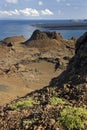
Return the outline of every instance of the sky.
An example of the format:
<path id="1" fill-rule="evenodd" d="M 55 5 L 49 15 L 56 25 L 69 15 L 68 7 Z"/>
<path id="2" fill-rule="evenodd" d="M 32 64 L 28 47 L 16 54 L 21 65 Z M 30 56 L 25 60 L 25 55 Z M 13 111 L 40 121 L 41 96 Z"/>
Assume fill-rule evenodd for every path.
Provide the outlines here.
<path id="1" fill-rule="evenodd" d="M 0 0 L 0 19 L 87 19 L 87 0 Z"/>

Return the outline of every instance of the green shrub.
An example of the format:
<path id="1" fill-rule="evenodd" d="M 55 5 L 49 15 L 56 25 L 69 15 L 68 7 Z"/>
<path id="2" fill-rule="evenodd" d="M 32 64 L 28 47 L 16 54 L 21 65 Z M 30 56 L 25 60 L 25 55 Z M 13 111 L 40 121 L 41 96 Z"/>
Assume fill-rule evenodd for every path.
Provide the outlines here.
<path id="1" fill-rule="evenodd" d="M 60 117 L 57 123 L 66 127 L 68 130 L 72 130 L 77 129 L 79 130 L 84 129 L 85 125 L 85 123 L 87 120 L 87 109 L 81 108 L 71 107 L 69 106 L 65 108 L 60 112 Z"/>
<path id="2" fill-rule="evenodd" d="M 32 121 L 28 120 L 24 120 L 23 122 L 23 126 L 26 126 L 32 124 Z"/>
<path id="3" fill-rule="evenodd" d="M 30 98 L 23 100 L 19 101 L 15 104 L 11 104 L 9 107 L 11 108 L 9 109 L 15 110 L 19 110 L 23 108 L 27 109 L 27 108 L 31 107 L 35 104 L 38 104 L 31 98 Z"/>
<path id="4" fill-rule="evenodd" d="M 54 97 L 50 98 L 50 104 L 53 105 L 57 105 L 58 104 L 63 105 L 67 105 L 70 104 L 66 101 L 65 101 L 62 99 L 56 96 L 52 96 Z"/>

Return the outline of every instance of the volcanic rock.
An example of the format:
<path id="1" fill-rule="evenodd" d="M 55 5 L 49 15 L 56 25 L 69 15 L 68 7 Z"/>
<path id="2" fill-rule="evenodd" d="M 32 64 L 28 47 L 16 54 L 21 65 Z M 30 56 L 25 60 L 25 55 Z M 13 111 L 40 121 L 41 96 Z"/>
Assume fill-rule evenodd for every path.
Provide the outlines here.
<path id="1" fill-rule="evenodd" d="M 55 78 L 51 81 L 51 87 L 52 85 L 54 86 L 56 85 L 59 92 L 60 89 L 60 92 L 61 90 L 60 95 L 63 97 L 67 98 L 69 100 L 73 100 L 78 101 L 77 104 L 81 103 L 80 104 L 80 105 L 83 104 L 87 105 L 87 77 L 87 33 L 86 33 L 78 39 L 75 46 L 76 46 L 75 55 L 70 61 L 67 67 L 66 71 L 63 72 L 59 77 Z"/>
<path id="2" fill-rule="evenodd" d="M 48 35 L 47 37 L 46 33 L 42 32 L 39 30 L 35 30 L 32 35 L 30 39 L 28 40 L 41 40 L 48 39 Z"/>
<path id="3" fill-rule="evenodd" d="M 3 40 L 4 42 L 8 44 L 9 43 L 14 42 L 12 43 L 17 42 L 24 42 L 26 39 L 25 40 L 24 36 L 14 36 L 12 37 L 8 37 Z"/>
<path id="4" fill-rule="evenodd" d="M 42 32 L 39 30 L 35 30 L 32 35 L 30 39 L 23 43 L 26 45 L 30 47 L 45 48 L 49 48 L 47 47 L 52 48 L 52 47 L 55 48 L 53 47 L 57 48 L 60 44 L 63 45 L 61 44 L 65 42 L 62 37 L 60 33 L 52 32 Z"/>
<path id="5" fill-rule="evenodd" d="M 41 40 L 54 39 L 59 40 L 57 39 L 62 39 L 62 37 L 60 33 L 57 34 L 56 32 L 42 32 L 39 30 L 35 30 L 32 35 L 30 39 L 29 38 L 30 42 L 32 40 Z"/>
<path id="6" fill-rule="evenodd" d="M 0 82 L 3 84 L 10 84 L 8 85 L 9 87 L 9 95 L 6 94 L 8 94 L 8 92 L 0 95 L 0 103 L 2 102 L 6 103 L 10 100 L 13 100 L 12 95 L 13 97 L 25 95 L 24 91 L 25 93 L 30 92 L 37 89 L 43 88 L 43 86 L 47 86 L 52 78 L 58 76 L 66 67 L 68 63 L 70 58 L 74 55 L 74 50 L 75 42 L 72 40 L 67 40 L 63 39 L 61 35 L 56 33 L 57 32 L 42 32 L 38 30 L 36 30 L 32 35 L 30 39 L 29 40 L 25 42 L 25 38 L 22 36 L 15 36 L 6 38 L 2 41 L 0 43 L 0 77 L 1 75 Z M 18 86 L 21 86 L 22 89 L 21 90 Z M 5 95 L 7 95 L 7 96 L 8 97 L 4 96 Z M 10 88 L 11 86 L 12 88 L 12 89 Z M 17 88 L 17 89 L 14 88 L 18 87 Z M 4 102 L 3 100 L 4 97 Z M 22 90 L 22 92 L 19 91 L 21 91 Z"/>
<path id="7" fill-rule="evenodd" d="M 61 114 L 60 112 L 65 108 L 67 108 L 67 105 L 72 106 L 72 107 L 76 105 L 81 107 L 84 106 L 87 108 L 87 41 L 85 40 L 80 41 L 80 37 L 76 43 L 76 51 L 75 55 L 70 61 L 68 65 L 66 70 L 56 78 L 55 78 L 51 81 L 50 85 L 39 90 L 37 90 L 28 94 L 24 97 L 15 100 L 1 109 L 0 109 L 3 114 L 1 114 L 0 119 L 0 126 L 1 130 L 13 130 L 11 129 L 18 130 L 16 129 L 23 130 L 28 130 L 26 129 L 32 130 L 36 129 L 37 130 L 61 130 L 65 130 L 67 129 L 64 124 L 63 128 L 58 123 L 57 125 L 58 117 L 59 119 Z M 44 77 L 47 76 L 47 78 L 49 74 L 50 76 L 51 66 L 47 66 L 50 60 L 52 63 L 52 58 L 47 59 L 45 58 L 42 62 L 41 56 L 39 53 L 39 62 L 36 61 L 36 60 L 29 62 L 29 65 L 27 64 L 28 66 L 25 66 L 26 64 L 22 62 L 19 62 L 13 66 L 13 70 L 17 69 L 17 73 L 21 72 L 21 75 L 23 79 L 24 70 L 23 71 L 21 70 L 26 68 L 27 70 L 26 72 L 28 76 L 28 80 L 29 79 L 29 75 L 32 74 L 35 76 L 34 73 L 33 68 L 32 68 L 29 71 L 29 66 L 31 64 L 31 67 L 36 64 L 38 65 L 36 67 L 40 64 L 40 68 L 42 65 L 47 67 L 47 69 L 44 71 L 44 66 L 43 69 L 42 67 L 41 73 L 42 71 L 47 72 L 48 71 L 48 75 L 46 73 L 41 81 L 43 81 Z M 33 107 L 28 107 L 26 108 L 23 106 L 20 107 L 19 111 L 11 108 L 11 104 L 13 107 L 14 105 L 17 106 L 17 104 L 20 100 L 21 102 L 23 101 L 29 99 L 27 98 L 32 98 L 37 103 L 32 106 Z M 65 101 L 70 101 L 68 102 L 67 102 L 66 106 L 63 104 L 52 105 L 50 101 L 50 100 L 53 96 L 57 96 L 59 98 L 63 97 L 62 99 Z M 36 77 L 34 78 L 35 80 L 38 75 L 38 71 L 37 70 L 38 68 L 35 69 Z M 67 57 L 65 57 L 65 51 L 66 50 L 60 49 L 64 51 L 63 54 L 64 59 L 67 60 Z M 81 37 L 84 37 L 86 40 L 87 35 L 85 34 Z M 54 62 L 59 61 L 58 56 L 57 59 L 54 59 Z M 67 49 L 71 49 L 67 43 Z M 46 65 L 44 62 L 43 62 L 45 60 Z M 41 74 L 39 78 L 41 77 L 42 73 Z M 53 63 L 50 64 L 53 65 Z M 30 85 L 30 80 L 29 83 Z"/>

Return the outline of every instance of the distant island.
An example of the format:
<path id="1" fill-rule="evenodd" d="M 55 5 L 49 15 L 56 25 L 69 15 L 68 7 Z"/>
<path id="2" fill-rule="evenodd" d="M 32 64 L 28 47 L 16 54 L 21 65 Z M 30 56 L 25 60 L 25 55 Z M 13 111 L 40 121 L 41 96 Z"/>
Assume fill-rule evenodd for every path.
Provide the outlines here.
<path id="1" fill-rule="evenodd" d="M 42 24 L 44 23 L 40 24 L 34 24 L 31 26 L 35 26 L 40 28 L 44 28 L 52 30 L 56 30 L 54 29 L 59 30 L 75 30 L 76 29 L 81 30 L 79 29 L 84 30 L 86 30 L 87 28 L 87 20 L 71 20 L 69 21 L 66 23 L 67 22 L 63 23 L 65 22 L 61 23 L 62 22 L 56 23 L 50 23 Z"/>

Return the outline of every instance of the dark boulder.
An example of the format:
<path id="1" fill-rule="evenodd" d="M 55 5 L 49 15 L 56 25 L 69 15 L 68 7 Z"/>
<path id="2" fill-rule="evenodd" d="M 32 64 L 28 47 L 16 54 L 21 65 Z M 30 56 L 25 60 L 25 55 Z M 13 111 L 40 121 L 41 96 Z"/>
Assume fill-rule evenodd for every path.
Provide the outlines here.
<path id="1" fill-rule="evenodd" d="M 7 44 L 8 47 L 12 47 L 13 46 L 13 42 L 11 42 Z"/>

